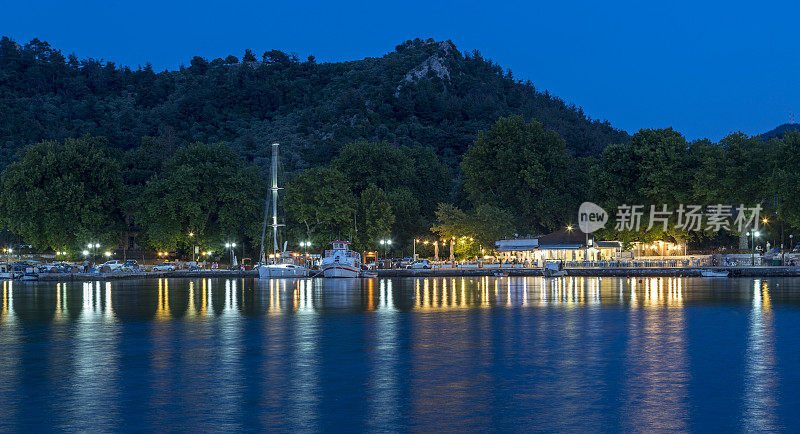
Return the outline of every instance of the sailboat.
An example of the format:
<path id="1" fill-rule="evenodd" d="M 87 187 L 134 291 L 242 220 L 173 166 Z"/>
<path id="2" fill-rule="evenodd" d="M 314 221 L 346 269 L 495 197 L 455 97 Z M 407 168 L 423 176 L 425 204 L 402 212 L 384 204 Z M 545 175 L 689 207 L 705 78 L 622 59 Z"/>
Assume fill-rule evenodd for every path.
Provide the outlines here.
<path id="1" fill-rule="evenodd" d="M 277 181 L 278 161 L 278 150 L 279 144 L 275 143 L 272 146 L 271 179 L 272 211 L 273 249 L 273 254 L 269 255 L 269 260 L 268 262 L 264 250 L 264 239 L 262 231 L 261 264 L 258 268 L 260 279 L 267 279 L 281 277 L 285 278 L 290 277 L 307 277 L 310 271 L 308 268 L 296 262 L 296 257 L 286 250 L 286 242 L 283 246 L 283 251 L 279 251 L 277 234 L 278 228 L 283 225 L 278 224 L 277 213 L 278 185 Z M 267 209 L 265 209 L 265 229 L 266 225 Z"/>

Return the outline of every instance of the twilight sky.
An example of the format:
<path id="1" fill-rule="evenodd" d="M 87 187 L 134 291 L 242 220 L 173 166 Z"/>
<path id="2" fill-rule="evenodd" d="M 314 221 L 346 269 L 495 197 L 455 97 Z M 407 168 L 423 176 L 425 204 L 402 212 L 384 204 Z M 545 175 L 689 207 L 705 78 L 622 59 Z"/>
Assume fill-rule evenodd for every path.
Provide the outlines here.
<path id="1" fill-rule="evenodd" d="M 405 40 L 416 38 L 451 39 L 461 51 L 477 49 L 488 58 L 513 71 L 517 78 L 530 79 L 535 85 L 583 108 L 590 117 L 609 120 L 613 125 L 633 133 L 640 128 L 672 126 L 690 139 L 706 137 L 716 140 L 735 129 L 754 135 L 789 121 L 790 111 L 800 120 L 800 1 L 616 1 L 536 1 L 478 2 L 468 1 L 338 2 L 314 0 L 282 2 L 232 0 L 220 1 L 41 0 L 6 2 L 0 11 L 0 33 L 22 43 L 38 36 L 66 54 L 98 58 L 134 67 L 149 62 L 158 70 L 176 68 L 196 55 L 212 58 L 233 54 L 240 57 L 246 47 L 258 54 L 273 48 L 295 53 L 302 58 L 312 53 L 319 61 L 338 61 L 380 56 Z"/>

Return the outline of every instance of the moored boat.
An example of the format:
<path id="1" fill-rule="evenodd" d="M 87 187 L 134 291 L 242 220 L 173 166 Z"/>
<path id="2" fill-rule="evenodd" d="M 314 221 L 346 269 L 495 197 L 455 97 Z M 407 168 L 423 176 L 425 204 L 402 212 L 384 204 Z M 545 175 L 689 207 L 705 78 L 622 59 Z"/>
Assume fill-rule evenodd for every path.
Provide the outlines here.
<path id="1" fill-rule="evenodd" d="M 543 268 L 543 273 L 544 277 L 552 278 L 553 277 L 561 277 L 567 275 L 566 270 L 563 269 L 563 262 L 550 261 L 546 261 Z"/>
<path id="2" fill-rule="evenodd" d="M 377 271 L 370 270 L 366 269 L 362 269 L 360 277 L 365 278 L 376 278 L 379 276 L 378 275 Z"/>
<path id="3" fill-rule="evenodd" d="M 322 262 L 323 276 L 327 278 L 356 278 L 362 276 L 361 264 L 361 258 L 360 254 L 349 249 L 349 242 L 345 241 L 332 241 L 333 250 L 326 250 Z"/>
<path id="4" fill-rule="evenodd" d="M 7 263 L 0 263 L 0 279 L 13 279 L 15 275 L 12 265 Z"/>
<path id="5" fill-rule="evenodd" d="M 278 162 L 278 149 L 279 145 L 275 142 L 272 149 L 271 179 L 272 183 L 271 189 L 272 201 L 272 222 L 271 226 L 273 231 L 273 254 L 269 254 L 269 262 L 265 261 L 266 257 L 264 250 L 264 233 L 266 229 L 266 220 L 268 206 L 265 210 L 264 227 L 262 231 L 261 251 L 260 255 L 262 259 L 261 265 L 257 267 L 260 279 L 303 277 L 308 277 L 311 271 L 293 255 L 286 251 L 286 244 L 284 241 L 283 251 L 279 253 L 278 246 L 278 239 L 277 232 L 279 227 L 284 225 L 278 223 L 277 211 L 278 191 L 279 189 L 277 180 Z"/>
<path id="6" fill-rule="evenodd" d="M 728 277 L 729 273 L 729 271 L 725 270 L 701 270 L 701 276 L 704 277 Z"/>
<path id="7" fill-rule="evenodd" d="M 260 265 L 258 268 L 259 274 L 259 278 L 264 279 L 279 277 L 285 277 L 289 278 L 294 277 L 307 277 L 309 274 L 309 269 L 301 265 L 286 263 L 278 263 L 274 264 L 270 264 Z"/>

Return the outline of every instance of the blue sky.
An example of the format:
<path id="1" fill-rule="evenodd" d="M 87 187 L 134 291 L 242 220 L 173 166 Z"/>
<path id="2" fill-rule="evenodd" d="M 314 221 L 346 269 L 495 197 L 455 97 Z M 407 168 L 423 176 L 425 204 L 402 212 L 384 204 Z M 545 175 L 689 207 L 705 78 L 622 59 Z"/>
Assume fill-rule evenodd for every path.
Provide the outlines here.
<path id="1" fill-rule="evenodd" d="M 697 1 L 641 2 L 560 1 L 540 2 L 472 2 L 468 1 L 340 2 L 310 0 L 297 2 L 191 1 L 42 0 L 35 2 L 6 2 L 0 10 L 0 33 L 23 43 L 37 36 L 65 52 L 134 66 L 150 62 L 158 69 L 174 69 L 196 55 L 212 58 L 233 54 L 239 57 L 246 47 L 259 54 L 273 48 L 296 53 L 303 58 L 312 53 L 320 61 L 338 61 L 380 56 L 405 40 L 415 38 L 451 39 L 461 51 L 476 49 L 503 66 L 511 69 L 517 78 L 529 79 L 537 86 L 581 107 L 593 118 L 609 120 L 613 125 L 633 133 L 640 128 L 672 126 L 691 139 L 707 137 L 716 140 L 735 129 L 754 135 L 789 121 L 792 110 L 800 120 L 800 12 L 800 2 L 705 2 Z"/>

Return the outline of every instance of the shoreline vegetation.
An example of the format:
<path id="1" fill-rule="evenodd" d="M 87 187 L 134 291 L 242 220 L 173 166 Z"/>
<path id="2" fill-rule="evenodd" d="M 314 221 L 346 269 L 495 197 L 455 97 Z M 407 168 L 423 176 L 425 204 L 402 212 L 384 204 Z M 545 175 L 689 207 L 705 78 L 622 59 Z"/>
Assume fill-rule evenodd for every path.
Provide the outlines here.
<path id="1" fill-rule="evenodd" d="M 281 143 L 284 191 L 280 202 L 286 226 L 279 244 L 288 241 L 288 250 L 301 251 L 300 242 L 310 242 L 317 254 L 335 239 L 349 239 L 357 251 L 380 250 L 379 239 L 392 239 L 389 256 L 434 257 L 434 241 L 458 239 L 453 255 L 459 260 L 490 254 L 496 240 L 545 234 L 576 224 L 578 206 L 587 200 L 611 211 L 623 204 L 676 208 L 680 204 L 761 204 L 769 224 L 760 229 L 761 238 L 748 241 L 745 231 L 678 230 L 674 225 L 643 232 L 600 230 L 596 239 L 619 240 L 627 246 L 659 240 L 689 245 L 689 251 L 713 252 L 784 246 L 800 228 L 800 201 L 794 192 L 800 167 L 800 134 L 793 132 L 770 138 L 733 132 L 717 142 L 703 139 L 690 141 L 672 128 L 643 129 L 632 135 L 586 116 L 581 109 L 524 82 L 477 52 L 461 53 L 450 41 L 409 40 L 382 57 L 339 63 L 322 63 L 269 49 L 259 60 L 252 51 L 222 59 L 191 58 L 190 65 L 177 71 L 154 72 L 149 66 L 136 69 L 62 53 L 39 39 L 21 45 L 4 36 L 0 41 L 0 219 L 0 244 L 18 251 L 61 252 L 59 259 L 78 261 L 95 254 L 112 259 L 126 258 L 129 250 L 171 259 L 192 257 L 194 251 L 212 261 L 225 261 L 233 252 L 241 259 L 254 258 L 259 252 L 271 143 Z M 85 251 L 86 245 L 102 246 L 103 252 Z M 238 244 L 236 253 L 225 248 L 225 244 Z"/>

